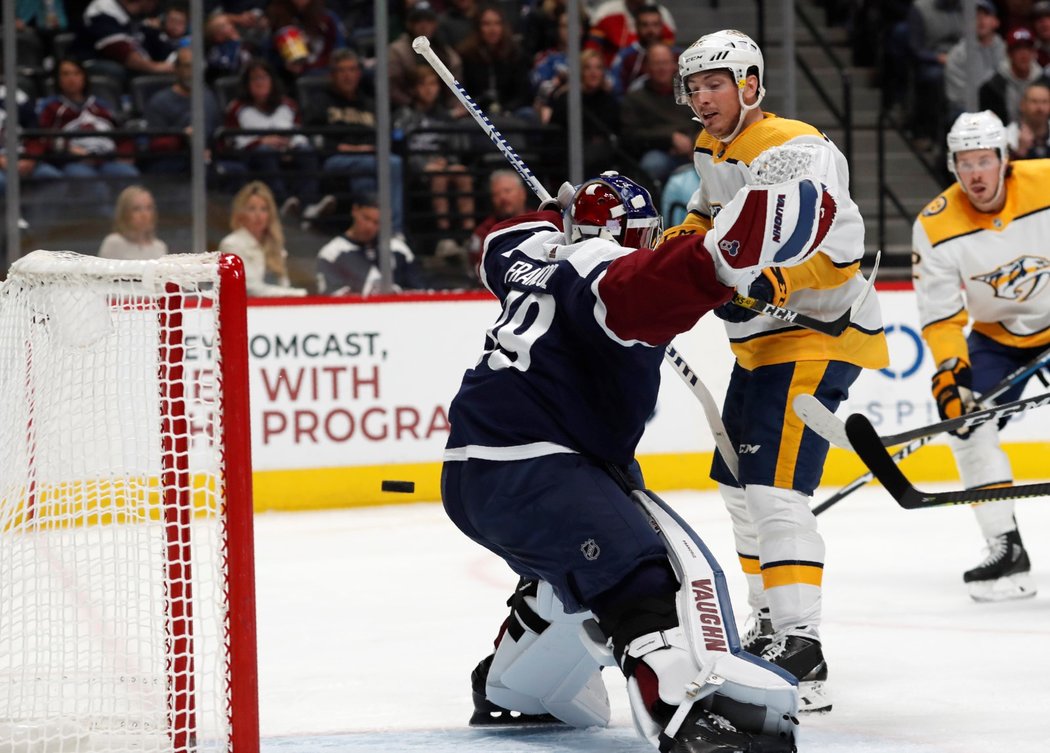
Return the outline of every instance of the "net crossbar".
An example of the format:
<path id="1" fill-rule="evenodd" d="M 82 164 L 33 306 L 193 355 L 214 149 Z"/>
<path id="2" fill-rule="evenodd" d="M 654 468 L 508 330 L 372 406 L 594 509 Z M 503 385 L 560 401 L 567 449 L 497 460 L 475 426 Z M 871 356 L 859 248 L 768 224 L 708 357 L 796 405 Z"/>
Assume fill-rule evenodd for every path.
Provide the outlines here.
<path id="1" fill-rule="evenodd" d="M 0 289 L 0 496 L 0 753 L 143 751 L 173 753 L 233 750 L 239 731 L 238 753 L 257 751 L 257 709 L 254 686 L 254 602 L 247 450 L 230 446 L 247 440 L 246 409 L 228 402 L 246 401 L 243 269 L 219 254 L 175 255 L 152 261 L 111 261 L 69 253 L 37 251 L 16 262 Z"/>

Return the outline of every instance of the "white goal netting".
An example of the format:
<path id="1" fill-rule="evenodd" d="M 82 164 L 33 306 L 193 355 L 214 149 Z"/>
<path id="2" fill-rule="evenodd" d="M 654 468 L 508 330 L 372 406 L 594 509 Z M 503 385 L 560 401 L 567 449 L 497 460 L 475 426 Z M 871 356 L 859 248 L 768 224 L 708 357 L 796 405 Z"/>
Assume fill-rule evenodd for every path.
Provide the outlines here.
<path id="1" fill-rule="evenodd" d="M 0 753 L 112 751 L 226 751 L 231 743 L 228 533 L 224 443 L 223 398 L 219 255 L 174 256 L 152 262 L 117 262 L 64 253 L 36 252 L 17 262 L 0 288 L 0 491 Z"/>

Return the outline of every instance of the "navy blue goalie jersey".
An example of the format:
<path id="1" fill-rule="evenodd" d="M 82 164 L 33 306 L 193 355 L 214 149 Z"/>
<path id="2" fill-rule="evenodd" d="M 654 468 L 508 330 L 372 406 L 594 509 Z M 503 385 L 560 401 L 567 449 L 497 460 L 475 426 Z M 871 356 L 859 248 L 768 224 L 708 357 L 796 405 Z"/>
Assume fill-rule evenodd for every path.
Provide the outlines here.
<path id="1" fill-rule="evenodd" d="M 450 410 L 451 432 L 444 458 L 449 461 L 472 459 L 515 460 L 562 452 L 574 452 L 618 464 L 629 463 L 656 402 L 664 347 L 674 334 L 690 329 L 703 313 L 728 299 L 732 291 L 716 281 L 711 257 L 702 246 L 703 236 L 670 240 L 657 251 L 626 249 L 613 242 L 591 238 L 568 246 L 557 212 L 541 212 L 510 220 L 489 234 L 480 267 L 483 282 L 502 304 L 502 312 L 486 333 L 483 353 L 475 366 L 467 371 Z"/>

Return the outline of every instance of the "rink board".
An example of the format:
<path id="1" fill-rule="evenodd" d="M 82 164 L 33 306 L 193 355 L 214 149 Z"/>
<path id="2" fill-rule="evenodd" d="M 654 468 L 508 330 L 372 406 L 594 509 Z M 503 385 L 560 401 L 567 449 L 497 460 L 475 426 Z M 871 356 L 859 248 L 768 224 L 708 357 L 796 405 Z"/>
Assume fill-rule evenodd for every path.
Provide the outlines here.
<path id="1" fill-rule="evenodd" d="M 252 446 L 256 505 L 258 509 L 309 509 L 392 503 L 438 497 L 441 455 L 448 435 L 448 406 L 466 369 L 474 364 L 482 351 L 485 331 L 499 313 L 497 302 L 486 293 L 395 296 L 364 299 L 307 298 L 256 301 L 249 307 L 249 327 Z M 865 413 L 881 433 L 894 433 L 939 420 L 928 386 L 935 365 L 920 336 L 913 290 L 906 288 L 879 291 L 892 362 L 887 370 L 863 372 L 838 414 Z M 697 400 L 666 364 L 657 405 L 638 450 L 650 486 L 656 490 L 714 488 L 708 476 L 714 444 Z M 719 401 L 724 394 L 733 361 L 721 320 L 709 315 L 673 343 Z M 1002 434 L 1018 479 L 1043 478 L 1047 447 L 1045 425 L 1035 411 L 1012 422 Z M 958 475 L 943 438 L 910 458 L 904 468 L 917 482 L 954 481 Z M 853 453 L 832 448 L 823 484 L 846 484 L 865 470 Z M 383 493 L 379 487 L 384 479 L 415 481 L 415 495 Z M 190 357 L 206 358 L 207 343 L 188 342 Z"/>

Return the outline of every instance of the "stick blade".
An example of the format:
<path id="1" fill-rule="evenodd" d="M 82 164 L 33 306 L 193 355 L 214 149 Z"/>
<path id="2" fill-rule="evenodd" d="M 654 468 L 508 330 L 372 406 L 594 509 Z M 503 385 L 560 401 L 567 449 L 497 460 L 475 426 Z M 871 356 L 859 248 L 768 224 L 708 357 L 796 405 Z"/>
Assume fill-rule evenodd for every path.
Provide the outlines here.
<path id="1" fill-rule="evenodd" d="M 793 409 L 806 425 L 813 431 L 833 445 L 847 449 L 854 449 L 850 443 L 843 423 L 814 396 L 810 394 L 803 393 L 796 396 L 793 402 Z"/>
<path id="2" fill-rule="evenodd" d="M 873 474 L 901 506 L 907 509 L 924 506 L 921 499 L 915 499 L 917 492 L 898 467 L 883 445 L 880 437 L 868 419 L 860 414 L 851 414 L 845 423 L 847 437 L 854 450 Z"/>

